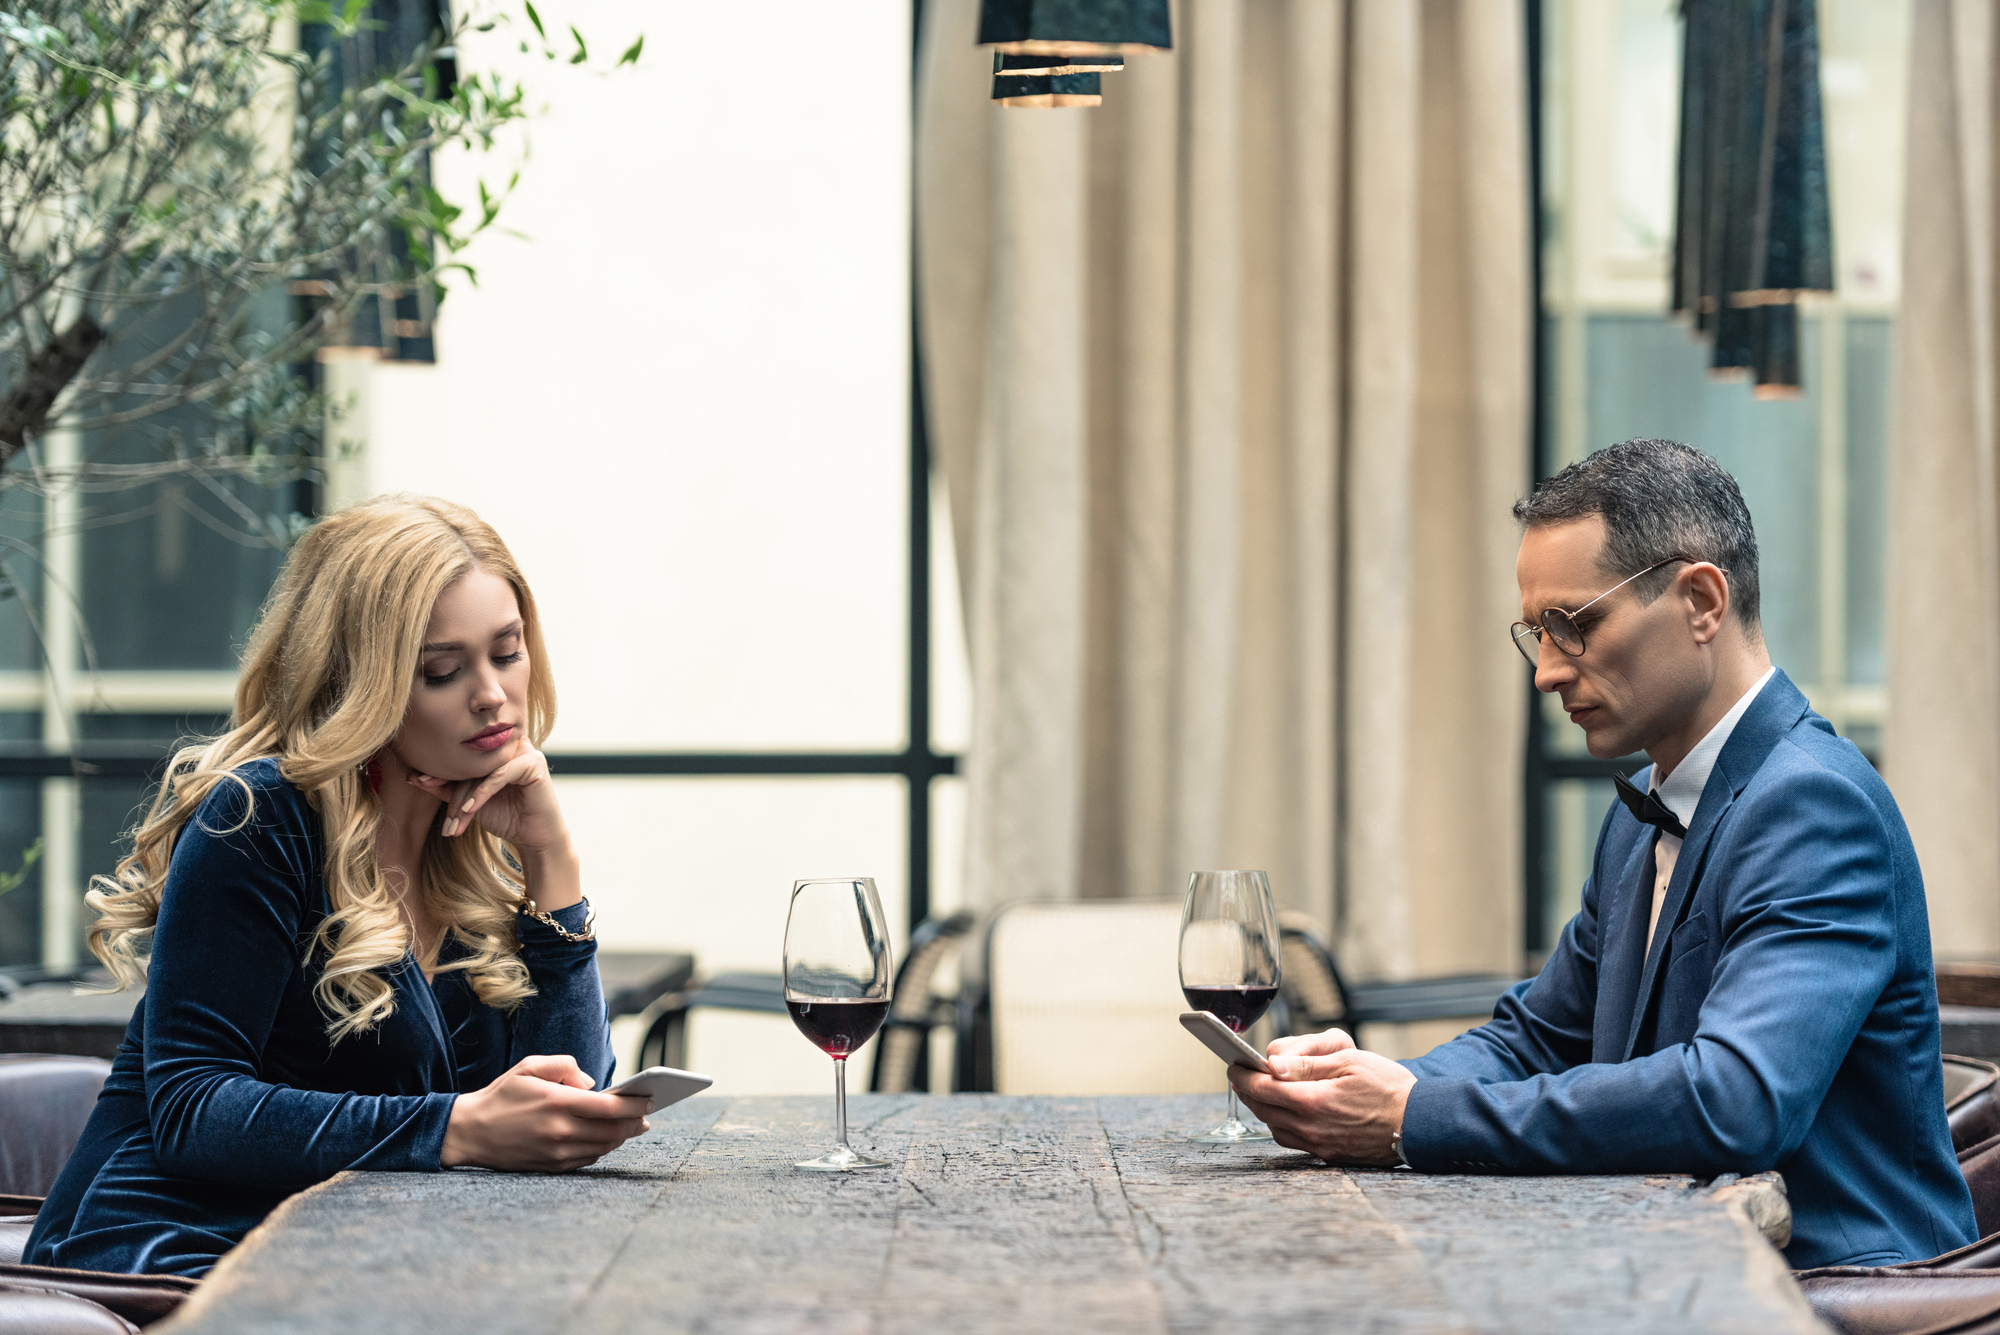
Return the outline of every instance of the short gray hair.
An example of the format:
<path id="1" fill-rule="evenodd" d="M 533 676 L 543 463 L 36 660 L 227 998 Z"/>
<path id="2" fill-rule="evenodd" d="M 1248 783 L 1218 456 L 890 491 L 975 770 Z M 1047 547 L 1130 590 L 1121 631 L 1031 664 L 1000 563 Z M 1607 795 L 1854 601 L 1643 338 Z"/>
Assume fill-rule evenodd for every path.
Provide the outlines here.
<path id="1" fill-rule="evenodd" d="M 1599 515 L 1607 531 L 1602 556 L 1607 576 L 1626 577 L 1678 554 L 1713 563 L 1727 572 L 1732 607 L 1740 623 L 1754 634 L 1760 624 L 1758 546 L 1750 514 L 1734 477 L 1711 457 L 1687 445 L 1659 439 L 1632 439 L 1598 451 L 1538 484 L 1531 495 L 1513 506 L 1513 517 L 1528 530 Z M 1646 603 L 1658 598 L 1678 571 L 1664 567 L 1633 583 L 1633 589 Z"/>

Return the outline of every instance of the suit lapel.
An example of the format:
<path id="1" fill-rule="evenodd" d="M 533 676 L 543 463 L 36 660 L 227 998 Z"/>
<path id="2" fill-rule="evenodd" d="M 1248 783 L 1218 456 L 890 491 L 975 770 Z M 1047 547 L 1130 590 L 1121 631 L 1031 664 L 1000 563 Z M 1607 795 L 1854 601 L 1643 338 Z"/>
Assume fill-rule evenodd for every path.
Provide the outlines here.
<path id="1" fill-rule="evenodd" d="M 1667 942 L 1686 910 L 1712 836 L 1734 801 L 1785 733 L 1808 711 L 1807 701 L 1781 670 L 1773 676 L 1737 723 L 1704 787 L 1691 828 L 1679 852 L 1637 986 L 1621 1060 L 1630 1060 L 1651 1004 Z M 1633 900 L 1637 930 L 1643 938 L 1647 914 L 1636 912 L 1637 899 Z M 1649 911 L 1651 884 L 1641 888 Z"/>
<path id="2" fill-rule="evenodd" d="M 1628 850 L 1616 864 L 1606 868 L 1607 882 L 1600 895 L 1600 977 L 1598 991 L 1600 1013 L 1594 1026 L 1594 1061 L 1617 1061 L 1635 1012 L 1640 977 L 1644 963 L 1646 922 L 1655 863 L 1652 856 L 1653 832 L 1650 827 L 1639 826 Z"/>

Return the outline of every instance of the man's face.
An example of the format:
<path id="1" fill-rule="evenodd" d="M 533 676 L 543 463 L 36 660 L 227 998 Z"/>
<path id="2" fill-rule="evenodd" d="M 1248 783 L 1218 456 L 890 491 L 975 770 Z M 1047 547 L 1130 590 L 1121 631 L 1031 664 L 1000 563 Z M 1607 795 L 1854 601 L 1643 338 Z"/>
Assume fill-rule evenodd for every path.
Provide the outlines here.
<path id="1" fill-rule="evenodd" d="M 1592 604 L 1592 600 L 1634 572 L 1606 570 L 1600 563 L 1605 534 L 1602 517 L 1591 516 L 1571 522 L 1530 529 L 1523 537 L 1516 563 L 1523 621 L 1538 625 L 1545 608 L 1587 609 L 1575 617 L 1586 647 L 1580 658 L 1565 654 L 1547 634 L 1542 637 L 1535 677 L 1538 690 L 1558 694 L 1569 717 L 1583 729 L 1592 756 L 1610 758 L 1641 751 L 1667 735 L 1699 705 L 1707 690 L 1705 665 L 1690 623 L 1692 612 L 1678 576 L 1652 604 L 1643 603 L 1629 585 Z"/>

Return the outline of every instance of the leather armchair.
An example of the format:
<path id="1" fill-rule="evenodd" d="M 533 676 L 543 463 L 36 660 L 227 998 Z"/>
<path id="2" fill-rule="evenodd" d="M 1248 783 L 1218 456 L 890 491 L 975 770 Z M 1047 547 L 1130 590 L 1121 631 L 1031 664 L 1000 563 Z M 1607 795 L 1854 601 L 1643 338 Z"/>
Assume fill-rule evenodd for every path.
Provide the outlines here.
<path id="1" fill-rule="evenodd" d="M 87 1057 L 10 1055 L 0 1058 L 0 1264 L 19 1263 L 41 1199 L 47 1193 L 79 1137 L 110 1068 L 109 1062 Z"/>
<path id="2" fill-rule="evenodd" d="M 0 1194 L 39 1197 L 46 1194 L 77 1141 L 111 1067 L 109 1063 L 96 1058 L 10 1054 L 0 1058 Z"/>
<path id="3" fill-rule="evenodd" d="M 1960 1152 L 2000 1134 L 2000 1065 L 1972 1058 L 1947 1055 L 1943 1057 L 1947 1112 L 1954 1149 Z"/>
<path id="4" fill-rule="evenodd" d="M 170 1276 L 139 1276 L 36 1266 L 0 1265 L 0 1335 L 13 1335 L 17 1332 L 132 1331 L 170 1315 L 196 1287 L 196 1281 Z M 92 1307 L 117 1323 L 84 1324 Z M 80 1309 L 51 1303 L 51 1297 L 65 1297 L 83 1305 Z M 47 1324 L 37 1325 L 30 1319 L 39 1313 Z M 70 1324 L 56 1324 L 54 1313 Z"/>
<path id="5" fill-rule="evenodd" d="M 195 1282 L 179 1278 L 112 1274 L 19 1264 L 41 1202 L 78 1140 L 111 1065 L 93 1057 L 18 1055 L 0 1056 L 0 1335 L 124 1335 L 170 1314 L 192 1290 Z"/>
<path id="6" fill-rule="evenodd" d="M 1827 1267 L 1794 1273 L 1816 1315 L 1840 1335 L 2000 1335 L 2000 1065 L 1968 1058 L 1945 1056 L 1946 1110 L 1960 1167 L 1972 1194 L 1981 1241 L 1931 1259 L 1884 1267 Z"/>

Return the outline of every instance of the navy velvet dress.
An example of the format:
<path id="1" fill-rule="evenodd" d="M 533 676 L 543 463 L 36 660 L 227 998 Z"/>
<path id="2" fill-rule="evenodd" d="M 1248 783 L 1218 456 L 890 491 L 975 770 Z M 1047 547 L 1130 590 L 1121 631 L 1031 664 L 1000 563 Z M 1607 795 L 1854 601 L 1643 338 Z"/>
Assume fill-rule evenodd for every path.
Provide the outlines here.
<path id="1" fill-rule="evenodd" d="M 517 917 L 522 956 L 538 993 L 509 1014 L 480 1003 L 462 972 L 438 973 L 432 985 L 409 955 L 387 974 L 397 997 L 393 1015 L 375 1029 L 329 1044 L 324 1014 L 311 994 L 324 955 L 306 961 L 311 936 L 331 910 L 322 873 L 324 840 L 319 815 L 268 759 L 238 769 L 255 794 L 250 821 L 243 826 L 244 794 L 234 782 L 219 783 L 177 840 L 159 911 L 147 986 L 92 1116 L 36 1221 L 24 1260 L 33 1264 L 135 1273 L 201 1276 L 288 1195 L 346 1170 L 436 1171 L 456 1093 L 481 1088 L 528 1055 L 570 1054 L 601 1088 L 614 1065 L 592 942 L 568 942 L 544 923 Z M 552 914 L 568 931 L 581 931 L 587 908 L 581 904 Z M 464 953 L 447 937 L 445 961 Z"/>

